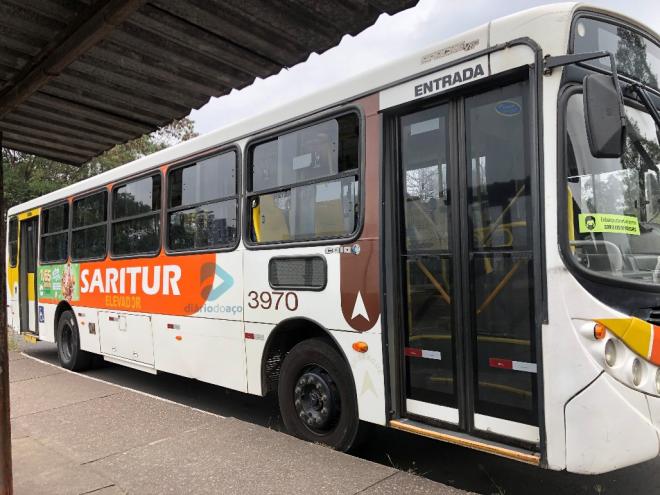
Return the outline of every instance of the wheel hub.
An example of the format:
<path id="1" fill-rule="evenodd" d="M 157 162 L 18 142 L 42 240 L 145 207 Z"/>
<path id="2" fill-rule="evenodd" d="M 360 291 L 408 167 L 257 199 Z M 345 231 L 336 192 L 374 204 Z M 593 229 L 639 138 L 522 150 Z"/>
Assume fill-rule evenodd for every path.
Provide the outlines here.
<path id="1" fill-rule="evenodd" d="M 304 372 L 297 381 L 294 392 L 294 402 L 296 410 L 300 418 L 307 427 L 315 431 L 321 431 L 328 430 L 332 425 L 339 411 L 339 405 L 334 383 L 331 378 L 325 371 L 318 368 L 313 368 Z"/>

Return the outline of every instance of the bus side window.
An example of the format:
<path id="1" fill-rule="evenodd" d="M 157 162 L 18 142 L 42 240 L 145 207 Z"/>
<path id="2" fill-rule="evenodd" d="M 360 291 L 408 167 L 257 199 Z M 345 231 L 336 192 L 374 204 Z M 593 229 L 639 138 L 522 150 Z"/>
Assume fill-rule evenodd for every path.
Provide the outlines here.
<path id="1" fill-rule="evenodd" d="M 168 221 L 167 248 L 172 251 L 211 249 L 234 246 L 238 237 L 237 218 L 238 206 L 237 183 L 237 155 L 235 150 L 201 160 L 197 162 L 173 169 L 169 172 L 168 189 Z"/>
<path id="2" fill-rule="evenodd" d="M 9 266 L 13 268 L 17 266 L 18 248 L 18 221 L 16 217 L 12 217 L 9 221 L 8 248 L 9 246 Z"/>
<path id="3" fill-rule="evenodd" d="M 297 130 L 255 145 L 248 151 L 249 163 L 248 205 L 251 209 L 251 241 L 260 243 L 340 238 L 350 236 L 357 228 L 359 209 L 359 121 L 356 114 L 351 113 Z"/>
<path id="4" fill-rule="evenodd" d="M 41 219 L 41 248 L 40 253 L 42 262 L 50 263 L 67 261 L 68 253 L 69 206 L 68 202 L 59 205 L 44 209 Z"/>
<path id="5" fill-rule="evenodd" d="M 152 254 L 160 251 L 160 228 L 161 178 L 159 174 L 146 177 L 122 184 L 114 188 L 112 192 L 112 219 L 111 238 L 112 254 L 118 256 L 141 254 Z"/>
<path id="6" fill-rule="evenodd" d="M 106 255 L 107 233 L 107 190 L 92 195 L 74 200 L 72 210 L 71 256 L 73 260 L 103 259 Z"/>

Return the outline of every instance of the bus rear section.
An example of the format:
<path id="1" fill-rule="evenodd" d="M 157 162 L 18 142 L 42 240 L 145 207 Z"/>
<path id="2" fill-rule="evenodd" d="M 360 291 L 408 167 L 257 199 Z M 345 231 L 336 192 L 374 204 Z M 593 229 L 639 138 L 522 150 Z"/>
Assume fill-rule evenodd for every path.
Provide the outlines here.
<path id="1" fill-rule="evenodd" d="M 37 292 L 37 264 L 39 208 L 10 218 L 7 224 L 7 291 L 8 325 L 15 331 L 24 334 L 28 339 L 35 341 L 39 333 L 39 324 L 43 316 L 39 311 Z"/>

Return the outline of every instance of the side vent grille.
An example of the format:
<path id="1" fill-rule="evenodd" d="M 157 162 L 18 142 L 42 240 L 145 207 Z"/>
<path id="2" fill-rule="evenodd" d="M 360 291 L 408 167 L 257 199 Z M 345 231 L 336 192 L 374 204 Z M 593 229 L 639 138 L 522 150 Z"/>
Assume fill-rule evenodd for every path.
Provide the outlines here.
<path id="1" fill-rule="evenodd" d="M 300 290 L 310 290 L 319 291 L 325 288 L 327 281 L 327 269 L 325 259 L 320 256 L 305 256 L 303 257 L 278 257 L 272 258 L 269 262 L 269 282 L 272 288 L 277 289 Z"/>

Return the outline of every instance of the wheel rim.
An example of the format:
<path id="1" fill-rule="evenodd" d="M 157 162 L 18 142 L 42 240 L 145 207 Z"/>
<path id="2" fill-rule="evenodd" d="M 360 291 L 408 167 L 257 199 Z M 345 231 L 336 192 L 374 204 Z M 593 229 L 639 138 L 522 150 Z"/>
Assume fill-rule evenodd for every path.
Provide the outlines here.
<path id="1" fill-rule="evenodd" d="M 60 339 L 62 356 L 65 361 L 69 361 L 73 353 L 73 332 L 71 327 L 69 324 L 65 324 L 62 329 Z"/>
<path id="2" fill-rule="evenodd" d="M 327 371 L 316 365 L 304 369 L 295 386 L 294 393 L 294 404 L 301 422 L 311 431 L 317 434 L 326 434 L 334 428 L 337 423 L 340 414 L 341 406 L 340 398 L 336 385 Z"/>

